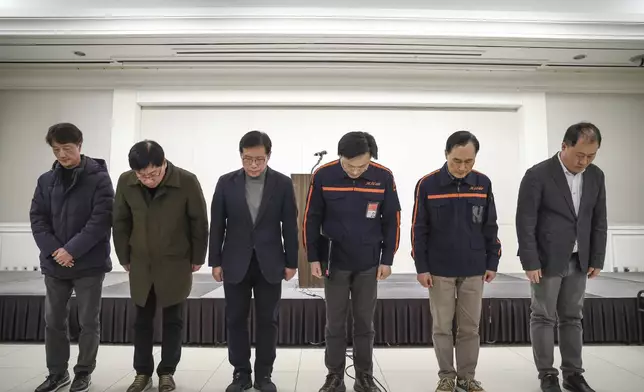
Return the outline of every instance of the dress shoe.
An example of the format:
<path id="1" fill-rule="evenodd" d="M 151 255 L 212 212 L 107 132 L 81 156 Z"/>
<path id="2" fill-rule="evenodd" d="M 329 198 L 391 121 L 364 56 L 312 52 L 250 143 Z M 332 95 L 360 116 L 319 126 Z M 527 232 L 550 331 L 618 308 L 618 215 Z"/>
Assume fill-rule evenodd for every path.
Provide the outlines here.
<path id="1" fill-rule="evenodd" d="M 238 372 L 233 375 L 233 382 L 227 387 L 226 392 L 242 392 L 252 388 L 252 381 L 249 373 Z"/>
<path id="2" fill-rule="evenodd" d="M 277 392 L 277 390 L 276 386 L 272 381 L 270 376 L 264 376 L 260 377 L 255 377 L 255 382 L 253 386 L 253 388 L 261 392 Z"/>
<path id="3" fill-rule="evenodd" d="M 67 371 L 61 374 L 50 374 L 43 383 L 36 388 L 34 392 L 54 392 L 70 384 L 70 379 L 69 374 Z"/>
<path id="4" fill-rule="evenodd" d="M 558 376 L 550 374 L 545 376 L 541 379 L 541 390 L 544 392 L 562 392 L 561 388 L 560 388 Z"/>
<path id="5" fill-rule="evenodd" d="M 70 392 L 87 392 L 91 385 L 91 376 L 87 373 L 77 373 L 70 387 Z"/>
<path id="6" fill-rule="evenodd" d="M 588 384 L 584 378 L 581 374 L 572 374 L 574 375 L 564 377 L 563 383 L 563 387 L 567 390 L 574 392 L 596 392 Z"/>
<path id="7" fill-rule="evenodd" d="M 360 373 L 356 378 L 354 386 L 354 392 L 382 392 L 381 390 L 375 383 L 372 375 L 365 373 Z"/>
<path id="8" fill-rule="evenodd" d="M 346 392 L 346 387 L 343 380 L 342 375 L 336 374 L 328 374 L 324 385 L 320 388 L 318 392 Z"/>

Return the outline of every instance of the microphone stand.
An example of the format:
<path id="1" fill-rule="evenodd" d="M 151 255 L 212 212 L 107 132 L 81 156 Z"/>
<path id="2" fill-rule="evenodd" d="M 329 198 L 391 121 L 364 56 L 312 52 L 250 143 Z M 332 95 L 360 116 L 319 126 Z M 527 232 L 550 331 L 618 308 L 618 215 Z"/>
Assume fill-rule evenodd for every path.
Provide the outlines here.
<path id="1" fill-rule="evenodd" d="M 323 158 L 324 154 L 320 154 L 317 162 L 312 168 L 311 170 L 311 174 L 313 174 L 314 171 L 317 166 L 319 165 Z"/>

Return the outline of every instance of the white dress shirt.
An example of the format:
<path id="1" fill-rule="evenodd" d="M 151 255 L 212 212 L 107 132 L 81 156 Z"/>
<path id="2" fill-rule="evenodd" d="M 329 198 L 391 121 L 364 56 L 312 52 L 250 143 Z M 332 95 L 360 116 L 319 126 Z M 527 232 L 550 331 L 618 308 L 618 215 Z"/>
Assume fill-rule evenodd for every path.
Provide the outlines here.
<path id="1" fill-rule="evenodd" d="M 559 152 L 558 157 L 564 173 L 571 193 L 575 214 L 578 215 L 579 213 L 579 208 L 582 195 L 583 177 L 584 170 L 576 174 L 569 171 L 564 164 L 561 158 Z M 573 253 L 578 251 L 578 245 L 576 240 L 575 243 Z"/>

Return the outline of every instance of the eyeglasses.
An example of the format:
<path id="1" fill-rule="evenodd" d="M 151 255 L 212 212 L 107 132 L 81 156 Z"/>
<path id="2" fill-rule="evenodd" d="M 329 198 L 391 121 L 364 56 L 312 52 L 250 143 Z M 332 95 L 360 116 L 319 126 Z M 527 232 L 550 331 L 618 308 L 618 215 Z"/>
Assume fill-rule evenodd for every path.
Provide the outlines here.
<path id="1" fill-rule="evenodd" d="M 266 161 L 266 157 L 257 157 L 243 156 L 242 159 L 244 165 L 251 165 L 254 163 L 258 165 L 263 165 Z"/>
<path id="2" fill-rule="evenodd" d="M 136 176 L 140 179 L 152 179 L 160 176 L 162 172 L 163 168 L 159 168 L 155 170 L 146 173 L 138 172 L 140 171 L 135 172 Z"/>

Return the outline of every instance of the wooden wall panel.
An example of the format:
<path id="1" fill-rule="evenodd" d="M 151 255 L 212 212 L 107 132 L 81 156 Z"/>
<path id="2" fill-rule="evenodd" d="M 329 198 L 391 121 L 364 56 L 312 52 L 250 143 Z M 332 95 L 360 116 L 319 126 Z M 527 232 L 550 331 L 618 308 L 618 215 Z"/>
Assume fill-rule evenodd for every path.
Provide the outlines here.
<path id="1" fill-rule="evenodd" d="M 304 247 L 302 236 L 302 226 L 305 215 L 306 204 L 309 188 L 311 178 L 311 174 L 292 174 L 291 177 L 293 182 L 298 210 L 298 228 L 300 235 L 300 245 L 298 257 L 298 274 L 299 286 L 302 288 L 320 288 L 324 286 L 324 282 L 323 279 L 319 279 L 312 276 Z"/>

